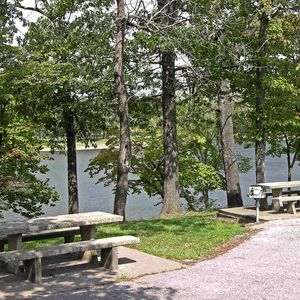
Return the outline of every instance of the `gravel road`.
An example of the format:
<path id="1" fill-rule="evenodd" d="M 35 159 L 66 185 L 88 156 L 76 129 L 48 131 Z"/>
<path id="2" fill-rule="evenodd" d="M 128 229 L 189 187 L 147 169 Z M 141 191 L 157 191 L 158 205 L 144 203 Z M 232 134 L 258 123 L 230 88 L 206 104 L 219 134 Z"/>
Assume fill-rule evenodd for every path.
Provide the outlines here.
<path id="1" fill-rule="evenodd" d="M 125 282 L 87 290 L 79 290 L 70 294 L 45 295 L 42 299 L 53 300 L 60 299 L 64 300 L 115 299 L 181 299 L 206 299 L 248 299 L 279 299 L 300 300 L 300 220 L 294 219 L 290 220 L 270 222 L 265 225 L 264 229 L 242 244 L 223 255 L 207 261 L 200 262 L 193 266 L 185 269 L 161 274 L 142 277 L 132 282 Z"/>

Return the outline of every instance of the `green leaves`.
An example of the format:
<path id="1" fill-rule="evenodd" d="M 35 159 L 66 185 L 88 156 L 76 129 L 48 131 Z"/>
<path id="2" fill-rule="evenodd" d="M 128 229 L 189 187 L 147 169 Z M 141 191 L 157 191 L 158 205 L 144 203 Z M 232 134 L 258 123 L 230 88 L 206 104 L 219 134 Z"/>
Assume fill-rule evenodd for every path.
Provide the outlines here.
<path id="1" fill-rule="evenodd" d="M 17 120 L 13 118 L 9 120 L 9 125 L 0 127 L 0 135 L 1 139 L 0 146 L 0 211 L 11 209 L 15 212 L 27 217 L 33 217 L 42 214 L 42 204 L 51 204 L 58 200 L 58 195 L 53 188 L 49 187 L 47 181 L 38 180 L 36 176 L 39 173 L 44 174 L 48 171 L 47 167 L 40 164 L 42 157 L 40 153 L 42 146 L 42 142 L 37 138 L 36 133 L 29 122 L 21 119 Z"/>

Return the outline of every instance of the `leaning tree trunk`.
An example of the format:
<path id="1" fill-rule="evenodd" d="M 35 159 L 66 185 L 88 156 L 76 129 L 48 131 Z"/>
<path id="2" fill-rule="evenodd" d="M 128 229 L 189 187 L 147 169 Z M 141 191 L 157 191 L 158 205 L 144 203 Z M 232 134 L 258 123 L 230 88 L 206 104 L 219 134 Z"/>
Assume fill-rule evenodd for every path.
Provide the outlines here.
<path id="1" fill-rule="evenodd" d="M 64 115 L 65 130 L 67 142 L 67 157 L 68 179 L 68 210 L 69 214 L 79 213 L 78 189 L 77 172 L 76 146 L 76 138 L 75 127 L 74 116 L 72 112 L 66 111 Z"/>
<path id="2" fill-rule="evenodd" d="M 239 174 L 235 144 L 231 108 L 229 96 L 230 90 L 230 81 L 227 79 L 221 81 L 220 89 L 220 93 L 218 99 L 218 106 L 220 129 L 222 150 L 224 167 L 226 183 L 227 199 L 228 207 L 235 207 L 242 206 L 243 204 L 240 187 Z"/>
<path id="3" fill-rule="evenodd" d="M 123 75 L 124 45 L 126 21 L 125 8 L 124 0 L 117 0 L 117 21 L 116 19 L 117 31 L 115 53 L 115 63 L 114 70 L 117 93 L 119 104 L 120 135 L 120 146 L 117 169 L 117 180 L 114 207 L 114 213 L 125 217 L 125 210 L 127 198 L 128 186 L 128 176 L 131 158 L 131 151 L 130 128 L 128 106 L 128 100 L 126 86 L 124 82 Z"/>
<path id="4" fill-rule="evenodd" d="M 266 71 L 265 69 L 266 65 L 265 61 L 266 53 L 267 41 L 267 37 L 268 17 L 264 11 L 260 17 L 259 46 L 257 63 L 256 68 L 256 77 L 255 81 L 256 93 L 256 133 L 257 137 L 255 143 L 255 154 L 256 176 L 256 182 L 261 183 L 265 182 L 265 171 L 266 149 L 265 130 L 263 122 L 263 116 L 266 96 L 265 89 L 263 82 L 264 76 Z M 261 199 L 261 209 L 268 209 L 267 199 Z"/>
<path id="5" fill-rule="evenodd" d="M 162 79 L 162 97 L 163 119 L 163 135 L 164 157 L 164 194 L 162 210 L 161 211 L 161 215 L 165 215 L 180 212 L 179 193 L 179 181 L 177 141 L 176 116 L 175 81 L 175 54 L 174 49 L 166 47 L 166 49 L 161 51 Z M 158 7 L 162 14 L 161 21 L 161 26 L 165 27 L 171 26 L 175 23 L 176 11 L 175 1 L 165 0 L 160 0 L 158 3 Z"/>

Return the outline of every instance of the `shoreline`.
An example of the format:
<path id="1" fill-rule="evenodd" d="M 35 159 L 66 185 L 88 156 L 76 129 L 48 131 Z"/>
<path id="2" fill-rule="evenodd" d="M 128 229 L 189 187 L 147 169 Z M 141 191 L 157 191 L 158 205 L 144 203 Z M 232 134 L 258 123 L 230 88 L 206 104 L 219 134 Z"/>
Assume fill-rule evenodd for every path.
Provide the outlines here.
<path id="1" fill-rule="evenodd" d="M 99 150 L 108 149 L 108 146 L 104 145 L 99 145 L 95 148 L 96 147 L 86 147 L 82 145 L 78 145 L 80 146 L 76 146 L 76 151 L 94 150 Z M 66 147 L 64 150 L 60 150 L 56 149 L 52 150 L 51 148 L 45 147 L 39 152 L 49 152 L 53 151 L 56 152 L 63 152 L 67 151 Z"/>

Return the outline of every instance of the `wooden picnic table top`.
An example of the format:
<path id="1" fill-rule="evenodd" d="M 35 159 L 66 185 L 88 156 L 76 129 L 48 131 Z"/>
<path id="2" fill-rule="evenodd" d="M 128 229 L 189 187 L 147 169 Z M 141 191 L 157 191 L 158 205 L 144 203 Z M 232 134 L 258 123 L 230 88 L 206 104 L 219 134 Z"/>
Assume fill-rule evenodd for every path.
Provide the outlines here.
<path id="1" fill-rule="evenodd" d="M 31 219 L 21 220 L 4 221 L 0 221 L 0 236 L 5 236 L 17 234 L 21 234 L 33 232 L 66 228 L 79 226 L 94 225 L 108 223 L 122 222 L 124 217 L 109 213 L 97 211 L 98 212 L 93 212 L 73 214 L 63 215 L 44 217 L 40 217 Z"/>
<path id="2" fill-rule="evenodd" d="M 288 181 L 284 182 L 278 182 L 260 183 L 255 184 L 261 186 L 262 186 L 266 188 L 273 189 L 278 189 L 294 187 L 300 187 L 300 181 Z"/>

